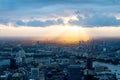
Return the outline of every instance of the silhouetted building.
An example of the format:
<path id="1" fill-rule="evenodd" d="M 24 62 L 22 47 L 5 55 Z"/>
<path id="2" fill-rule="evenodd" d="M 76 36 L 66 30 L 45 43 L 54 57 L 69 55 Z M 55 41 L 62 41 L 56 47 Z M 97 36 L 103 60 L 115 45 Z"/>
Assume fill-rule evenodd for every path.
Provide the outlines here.
<path id="1" fill-rule="evenodd" d="M 68 71 L 69 73 L 68 77 L 69 79 L 67 80 L 83 80 L 83 73 L 82 69 L 80 65 L 70 65 L 69 67 L 68 65 Z"/>
<path id="2" fill-rule="evenodd" d="M 88 56 L 86 64 L 86 69 L 84 70 L 85 80 L 94 80 L 94 71 L 92 65 L 93 65 L 93 61 L 91 57 L 90 59 Z"/>
<path id="3" fill-rule="evenodd" d="M 94 80 L 94 71 L 93 70 L 85 69 L 84 72 L 85 80 Z"/>
<path id="4" fill-rule="evenodd" d="M 92 69 L 93 67 L 92 68 L 93 62 L 92 58 L 87 58 L 86 67 L 88 69 Z"/>
<path id="5" fill-rule="evenodd" d="M 10 61 L 10 69 L 17 69 L 18 67 L 16 63 L 16 60 L 13 58 L 11 58 Z"/>

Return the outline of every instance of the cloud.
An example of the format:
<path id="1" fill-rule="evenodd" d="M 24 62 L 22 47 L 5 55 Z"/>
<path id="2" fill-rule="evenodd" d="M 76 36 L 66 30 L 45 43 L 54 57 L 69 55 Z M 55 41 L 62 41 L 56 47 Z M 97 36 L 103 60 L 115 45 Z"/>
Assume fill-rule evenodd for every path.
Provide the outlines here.
<path id="1" fill-rule="evenodd" d="M 43 26 L 47 26 L 51 25 L 62 24 L 63 20 L 57 20 L 59 21 L 52 20 L 53 17 L 57 19 L 59 17 L 68 17 L 72 15 L 76 15 L 76 12 L 80 14 L 87 16 L 87 18 L 83 19 L 78 16 L 79 21 L 74 20 L 70 20 L 69 23 L 75 25 L 79 25 L 81 24 L 85 26 L 109 26 L 113 25 L 118 26 L 119 24 L 119 20 L 116 20 L 114 16 L 113 18 L 111 15 L 115 16 L 115 15 L 120 13 L 120 0 L 0 0 L 0 17 L 2 17 L 2 19 L 0 19 L 0 24 L 14 23 L 16 27 L 17 26 L 21 25 L 30 26 L 36 26 L 34 27 Z M 50 17 L 49 18 L 49 19 L 45 21 L 40 20 L 37 19 L 42 19 L 45 17 L 46 18 Z M 29 18 L 33 17 L 37 20 L 32 20 Z M 21 20 L 28 20 L 28 22 L 25 22 Z M 94 15 L 94 16 L 90 17 L 88 16 L 90 15 Z M 106 19 L 101 19 L 103 18 L 105 18 Z M 111 20 L 111 21 L 109 20 L 110 18 Z M 99 14 L 97 15 L 94 14 Z M 57 16 L 52 16 L 55 15 Z M 99 20 L 100 22 L 99 24 Z M 108 16 L 105 16 L 106 15 Z"/>
<path id="2" fill-rule="evenodd" d="M 26 23 L 20 20 L 19 20 L 15 22 L 15 25 L 18 26 L 23 26 L 24 25 L 25 27 Z"/>
<path id="3" fill-rule="evenodd" d="M 2 24 L 7 25 L 7 24 L 9 21 L 5 19 L 0 18 L 0 24 Z"/>
<path id="4" fill-rule="evenodd" d="M 22 20 L 16 21 L 16 26 L 26 26 L 39 27 L 44 27 L 48 26 L 55 25 L 63 24 L 63 20 L 61 19 L 57 19 L 59 20 L 45 20 L 47 21 L 34 20 L 26 22 L 20 21 Z"/>
<path id="5" fill-rule="evenodd" d="M 75 25 L 87 27 L 98 27 L 111 26 L 120 26 L 120 20 L 117 19 L 113 16 L 106 15 L 96 14 L 98 15 L 88 16 L 84 18 L 79 16 L 77 16 L 78 20 L 69 20 L 69 22 L 71 25 Z"/>
<path id="6" fill-rule="evenodd" d="M 37 27 L 44 27 L 53 25 L 57 25 L 64 24 L 63 19 L 59 18 L 55 19 L 45 19 L 47 20 L 38 19 L 40 20 L 36 19 L 30 19 L 26 20 L 22 19 L 14 19 L 4 18 L 0 17 L 0 24 L 5 25 L 9 25 L 9 23 L 16 27 L 23 26 Z"/>

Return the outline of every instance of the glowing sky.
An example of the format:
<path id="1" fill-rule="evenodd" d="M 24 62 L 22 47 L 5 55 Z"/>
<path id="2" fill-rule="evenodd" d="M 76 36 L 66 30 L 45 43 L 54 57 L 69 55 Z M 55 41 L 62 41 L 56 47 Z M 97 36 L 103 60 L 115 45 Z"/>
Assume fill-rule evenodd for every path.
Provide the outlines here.
<path id="1" fill-rule="evenodd" d="M 72 43 L 70 42 L 75 42 L 81 40 L 85 40 L 85 41 L 92 37 L 96 38 L 107 37 L 120 37 L 120 0 L 0 0 L 0 38 L 5 37 L 37 37 L 41 40 L 47 40 L 67 42 Z"/>

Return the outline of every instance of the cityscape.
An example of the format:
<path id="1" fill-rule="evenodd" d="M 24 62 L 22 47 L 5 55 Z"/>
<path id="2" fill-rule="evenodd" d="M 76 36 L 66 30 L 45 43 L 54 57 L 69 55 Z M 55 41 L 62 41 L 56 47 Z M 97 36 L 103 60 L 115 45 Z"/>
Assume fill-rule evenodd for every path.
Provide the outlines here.
<path id="1" fill-rule="evenodd" d="M 0 67 L 0 79 L 3 80 L 75 80 L 119 80 L 120 78 L 120 46 L 119 48 L 120 43 L 120 39 L 99 39 L 88 41 L 79 41 L 78 43 L 74 44 L 60 44 L 47 42 L 33 41 L 28 41 L 30 43 L 23 43 L 27 41 L 26 40 L 5 39 L 6 40 L 2 39 L 0 41 Z"/>
<path id="2" fill-rule="evenodd" d="M 0 0 L 0 80 L 120 80 L 120 8 L 120 0 Z"/>

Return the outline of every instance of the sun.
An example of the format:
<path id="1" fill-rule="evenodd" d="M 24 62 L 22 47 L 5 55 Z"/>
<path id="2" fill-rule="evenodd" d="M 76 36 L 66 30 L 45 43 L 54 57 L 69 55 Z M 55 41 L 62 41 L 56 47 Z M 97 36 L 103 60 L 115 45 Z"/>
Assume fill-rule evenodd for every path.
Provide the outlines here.
<path id="1" fill-rule="evenodd" d="M 46 41 L 47 40 L 48 41 L 60 43 L 68 44 L 75 43 L 81 41 L 88 41 L 89 39 L 89 35 L 88 37 L 87 30 L 86 29 L 79 26 L 64 25 L 58 25 L 60 26 L 56 25 L 54 26 L 50 26 L 42 29 L 40 32 L 44 34 L 42 37 L 39 37 L 39 40 Z"/>
<path id="2" fill-rule="evenodd" d="M 65 26 L 61 28 L 62 32 L 57 39 L 57 41 L 64 43 L 74 43 L 78 42 L 82 40 L 85 41 L 89 40 L 89 38 L 84 28 L 75 26 Z"/>

